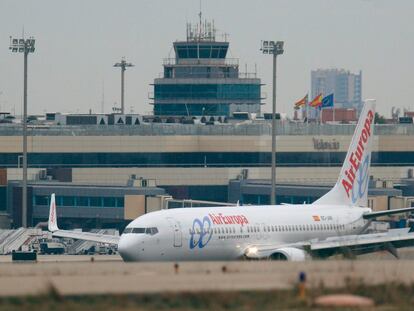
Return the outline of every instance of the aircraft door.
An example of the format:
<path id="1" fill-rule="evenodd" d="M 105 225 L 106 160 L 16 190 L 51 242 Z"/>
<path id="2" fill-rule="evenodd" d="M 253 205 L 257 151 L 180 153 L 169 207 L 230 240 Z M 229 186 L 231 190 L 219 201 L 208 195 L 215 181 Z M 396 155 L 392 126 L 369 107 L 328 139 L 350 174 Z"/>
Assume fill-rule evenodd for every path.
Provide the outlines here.
<path id="1" fill-rule="evenodd" d="M 270 226 L 268 226 L 264 223 L 262 223 L 262 233 L 264 240 L 267 240 L 268 239 L 270 234 L 270 229 L 269 231 Z"/>
<path id="2" fill-rule="evenodd" d="M 263 229 L 264 229 L 261 224 L 257 223 L 256 223 L 254 227 L 255 232 L 256 234 L 256 238 L 259 240 L 261 240 L 263 236 Z"/>
<path id="3" fill-rule="evenodd" d="M 176 247 L 182 247 L 182 232 L 181 227 L 179 223 L 176 219 L 170 217 L 166 219 L 169 223 L 173 231 L 173 246 Z"/>
<path id="4" fill-rule="evenodd" d="M 334 219 L 335 225 L 335 230 L 337 235 L 339 236 L 344 235 L 344 233 L 341 229 L 341 222 L 339 217 L 335 217 Z"/>
<path id="5" fill-rule="evenodd" d="M 351 234 L 355 232 L 356 226 L 355 222 L 352 221 L 352 214 L 351 212 L 347 212 L 344 220 L 345 224 L 345 234 Z"/>

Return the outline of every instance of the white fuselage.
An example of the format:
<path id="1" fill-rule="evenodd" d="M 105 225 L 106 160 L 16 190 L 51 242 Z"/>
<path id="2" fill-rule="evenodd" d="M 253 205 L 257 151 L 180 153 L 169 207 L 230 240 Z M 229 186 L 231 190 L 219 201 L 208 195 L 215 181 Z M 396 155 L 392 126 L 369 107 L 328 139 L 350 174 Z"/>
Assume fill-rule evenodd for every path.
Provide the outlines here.
<path id="1" fill-rule="evenodd" d="M 310 205 L 251 206 L 200 208 L 187 208 L 158 211 L 141 216 L 129 224 L 120 238 L 118 249 L 120 254 L 125 261 L 171 261 L 194 260 L 231 260 L 243 257 L 247 248 L 257 245 L 282 246 L 298 242 L 344 235 L 357 234 L 365 224 L 362 215 L 371 211 L 369 208 L 363 208 L 344 206 Z"/>

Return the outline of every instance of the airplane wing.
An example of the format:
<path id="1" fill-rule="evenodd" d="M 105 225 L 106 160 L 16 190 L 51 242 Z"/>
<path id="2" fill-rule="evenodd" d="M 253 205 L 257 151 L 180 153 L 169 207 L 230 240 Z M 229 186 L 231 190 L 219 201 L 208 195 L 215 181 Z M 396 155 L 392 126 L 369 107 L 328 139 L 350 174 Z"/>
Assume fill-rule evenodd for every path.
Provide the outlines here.
<path id="1" fill-rule="evenodd" d="M 66 230 L 60 230 L 57 225 L 56 207 L 55 200 L 55 195 L 54 192 L 51 196 L 51 200 L 50 207 L 48 223 L 48 229 L 52 234 L 53 236 L 66 238 L 70 238 L 107 244 L 118 245 L 119 240 L 120 236 L 102 234 L 87 232 L 81 232 Z"/>
<path id="2" fill-rule="evenodd" d="M 384 250 L 388 251 L 396 257 L 398 257 L 397 249 L 403 247 L 414 246 L 414 232 L 410 232 L 408 227 L 403 229 L 393 229 L 383 233 L 379 233 L 352 235 L 333 237 L 321 240 L 312 240 L 290 244 L 278 245 L 260 245 L 250 246 L 245 252 L 246 257 L 252 259 L 261 259 L 270 258 L 275 254 L 281 252 L 286 257 L 291 253 L 293 258 L 285 258 L 288 260 L 295 260 L 294 255 L 298 258 L 303 258 L 307 255 L 318 258 L 325 258 L 335 254 L 354 255 L 359 255 Z"/>
<path id="3" fill-rule="evenodd" d="M 390 215 L 395 214 L 407 213 L 412 212 L 414 211 L 414 207 L 410 207 L 412 208 L 405 208 L 389 210 L 373 212 L 368 213 L 363 215 L 363 218 L 366 219 L 374 219 L 378 217 Z"/>
<path id="4" fill-rule="evenodd" d="M 391 252 L 396 258 L 398 256 L 396 249 L 404 247 L 414 246 L 414 233 L 409 232 L 410 228 L 406 228 L 402 229 L 393 229 L 383 233 L 377 233 L 336 237 L 330 238 L 320 241 L 312 241 L 305 247 L 312 256 L 319 257 L 327 257 L 337 253 L 358 255 L 385 250 Z"/>
<path id="5" fill-rule="evenodd" d="M 119 240 L 119 236 L 103 234 L 100 234 L 88 232 L 80 232 L 65 230 L 59 230 L 52 232 L 52 235 L 56 237 L 69 238 L 95 242 L 109 244 L 114 245 L 118 245 Z"/>

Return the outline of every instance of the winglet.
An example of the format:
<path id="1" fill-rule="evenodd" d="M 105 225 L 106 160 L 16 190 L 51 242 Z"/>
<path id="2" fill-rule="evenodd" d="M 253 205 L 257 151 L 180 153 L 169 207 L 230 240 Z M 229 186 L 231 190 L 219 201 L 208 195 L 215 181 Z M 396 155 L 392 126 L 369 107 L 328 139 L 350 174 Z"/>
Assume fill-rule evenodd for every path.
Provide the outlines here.
<path id="1" fill-rule="evenodd" d="M 352 139 L 336 185 L 326 194 L 312 204 L 334 205 L 367 206 L 367 200 L 369 177 L 369 171 L 371 156 L 371 147 L 373 139 L 373 135 L 375 111 L 375 100 L 366 100 Z"/>
<path id="2" fill-rule="evenodd" d="M 57 225 L 56 207 L 55 198 L 55 193 L 51 194 L 51 198 L 50 207 L 48 223 L 48 230 L 52 232 L 58 231 L 59 229 Z"/>

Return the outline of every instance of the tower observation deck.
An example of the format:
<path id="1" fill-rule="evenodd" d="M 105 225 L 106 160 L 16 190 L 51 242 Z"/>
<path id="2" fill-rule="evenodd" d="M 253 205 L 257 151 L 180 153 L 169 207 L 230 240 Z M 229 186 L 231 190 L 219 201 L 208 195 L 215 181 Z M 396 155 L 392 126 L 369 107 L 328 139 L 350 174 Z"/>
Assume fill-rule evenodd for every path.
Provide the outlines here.
<path id="1" fill-rule="evenodd" d="M 238 59 L 226 58 L 230 44 L 225 37 L 223 41 L 216 41 L 216 30 L 213 22 L 202 22 L 200 17 L 200 22 L 195 25 L 187 23 L 187 36 L 186 41 L 177 41 L 173 43 L 175 58 L 164 59 L 163 67 L 164 67 L 163 77 L 154 80 L 154 95 L 150 98 L 154 100 L 154 114 L 162 116 L 199 116 L 203 115 L 218 116 L 230 116 L 235 112 L 248 112 L 259 113 L 261 101 L 261 83 L 254 73 L 240 73 Z"/>

